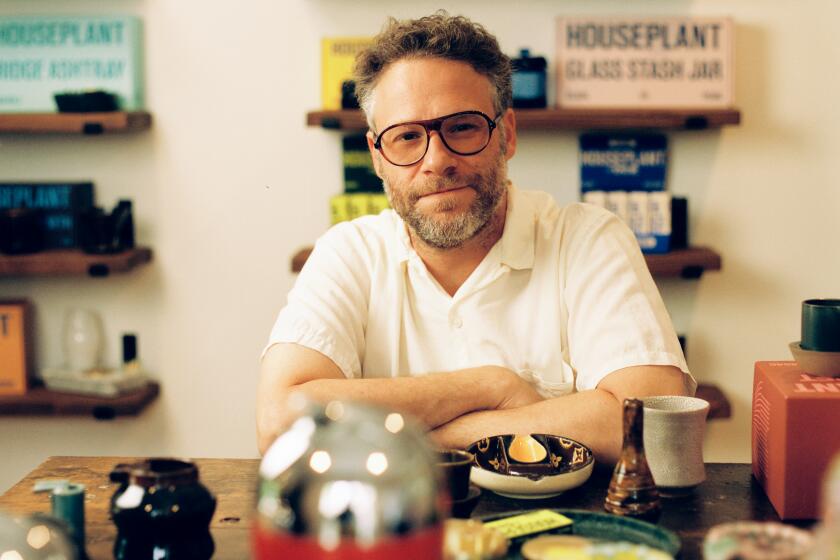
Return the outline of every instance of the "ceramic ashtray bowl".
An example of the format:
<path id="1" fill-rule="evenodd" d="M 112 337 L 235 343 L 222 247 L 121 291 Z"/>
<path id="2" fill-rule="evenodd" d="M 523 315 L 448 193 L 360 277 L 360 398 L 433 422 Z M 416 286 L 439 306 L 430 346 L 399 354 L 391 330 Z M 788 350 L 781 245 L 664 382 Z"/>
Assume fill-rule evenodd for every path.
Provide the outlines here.
<path id="1" fill-rule="evenodd" d="M 551 497 L 581 485 L 590 477 L 594 466 L 594 458 L 591 450 L 583 444 L 565 437 L 542 434 L 518 435 L 509 434 L 488 437 L 473 443 L 467 450 L 475 456 L 471 477 L 472 483 L 501 495 L 516 498 L 537 499 Z M 523 441 L 539 452 L 523 457 L 521 450 Z"/>
<path id="2" fill-rule="evenodd" d="M 834 352 L 810 350 L 803 348 L 799 342 L 793 342 L 789 345 L 792 354 L 795 360 L 804 373 L 817 376 L 834 377 L 840 376 L 840 352 Z"/>

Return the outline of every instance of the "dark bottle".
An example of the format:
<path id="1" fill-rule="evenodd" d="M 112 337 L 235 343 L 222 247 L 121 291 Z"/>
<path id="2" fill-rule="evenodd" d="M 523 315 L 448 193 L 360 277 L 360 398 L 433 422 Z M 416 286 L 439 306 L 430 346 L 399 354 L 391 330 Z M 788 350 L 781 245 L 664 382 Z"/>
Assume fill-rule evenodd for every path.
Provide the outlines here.
<path id="1" fill-rule="evenodd" d="M 133 213 L 131 200 L 121 199 L 111 214 L 111 222 L 113 230 L 112 239 L 111 243 L 115 251 L 124 251 L 135 247 Z"/>
<path id="2" fill-rule="evenodd" d="M 660 508 L 659 495 L 645 456 L 643 440 L 643 401 L 636 399 L 624 399 L 623 412 L 623 446 L 621 455 L 615 467 L 608 491 L 604 506 L 607 511 L 613 514 L 647 518 L 656 518 Z"/>
<path id="3" fill-rule="evenodd" d="M 214 544 L 208 528 L 216 505 L 216 500 L 208 490 L 200 483 L 197 468 L 193 463 L 172 459 L 149 459 L 138 463 L 117 465 L 110 474 L 111 480 L 120 484 L 111 501 L 111 513 L 118 530 L 114 548 L 114 559 L 122 560 L 209 560 L 214 553 Z"/>
<path id="4" fill-rule="evenodd" d="M 545 57 L 531 57 L 529 49 L 521 49 L 519 58 L 511 59 L 512 69 L 512 91 L 514 108 L 545 108 L 547 103 L 546 92 L 546 71 L 547 63 Z"/>

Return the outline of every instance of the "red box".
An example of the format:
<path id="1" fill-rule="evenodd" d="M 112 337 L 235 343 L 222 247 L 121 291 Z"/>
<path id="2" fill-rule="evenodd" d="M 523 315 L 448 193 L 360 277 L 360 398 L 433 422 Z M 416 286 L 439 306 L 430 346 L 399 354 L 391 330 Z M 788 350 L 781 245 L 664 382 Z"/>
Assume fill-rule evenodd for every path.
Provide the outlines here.
<path id="1" fill-rule="evenodd" d="M 824 474 L 833 456 L 840 451 L 840 378 L 817 377 L 803 373 L 795 361 L 775 362 L 756 362 L 753 393 L 752 432 L 752 459 L 753 473 L 782 519 L 815 519 L 820 517 L 820 504 Z"/>

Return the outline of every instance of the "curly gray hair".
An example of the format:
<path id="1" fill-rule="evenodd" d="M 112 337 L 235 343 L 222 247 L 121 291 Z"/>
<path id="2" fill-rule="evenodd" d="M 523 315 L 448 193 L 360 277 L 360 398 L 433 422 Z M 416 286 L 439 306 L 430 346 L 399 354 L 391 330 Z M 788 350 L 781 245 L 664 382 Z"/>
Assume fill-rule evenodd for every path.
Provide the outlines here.
<path id="1" fill-rule="evenodd" d="M 451 16 L 443 9 L 432 15 L 412 20 L 399 21 L 392 17 L 376 37 L 372 46 L 358 54 L 354 68 L 357 98 L 366 115 L 371 130 L 374 98 L 373 91 L 379 78 L 391 63 L 407 58 L 434 57 L 468 63 L 476 72 L 487 77 L 493 88 L 495 113 L 500 114 L 512 106 L 511 63 L 509 57 L 501 51 L 497 39 L 482 26 L 463 16 Z"/>

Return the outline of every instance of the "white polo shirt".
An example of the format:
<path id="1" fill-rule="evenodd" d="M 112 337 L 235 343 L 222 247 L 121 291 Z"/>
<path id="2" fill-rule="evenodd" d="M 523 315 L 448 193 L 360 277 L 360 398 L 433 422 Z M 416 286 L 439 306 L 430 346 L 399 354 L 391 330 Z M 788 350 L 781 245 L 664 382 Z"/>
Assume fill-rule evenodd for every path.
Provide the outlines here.
<path id="1" fill-rule="evenodd" d="M 695 388 L 668 315 L 632 232 L 613 214 L 590 204 L 574 204 L 560 208 L 548 193 L 521 191 L 510 185 L 504 234 L 456 293 L 450 297 L 428 271 L 411 245 L 403 221 L 391 210 L 336 225 L 318 240 L 271 332 L 269 343 L 293 342 L 315 350 L 332 359 L 348 378 L 375 378 L 418 375 L 485 365 L 505 366 L 531 382 L 545 398 L 596 387 L 607 374 L 624 367 L 642 365 L 673 365 L 685 372 L 690 390 Z"/>

